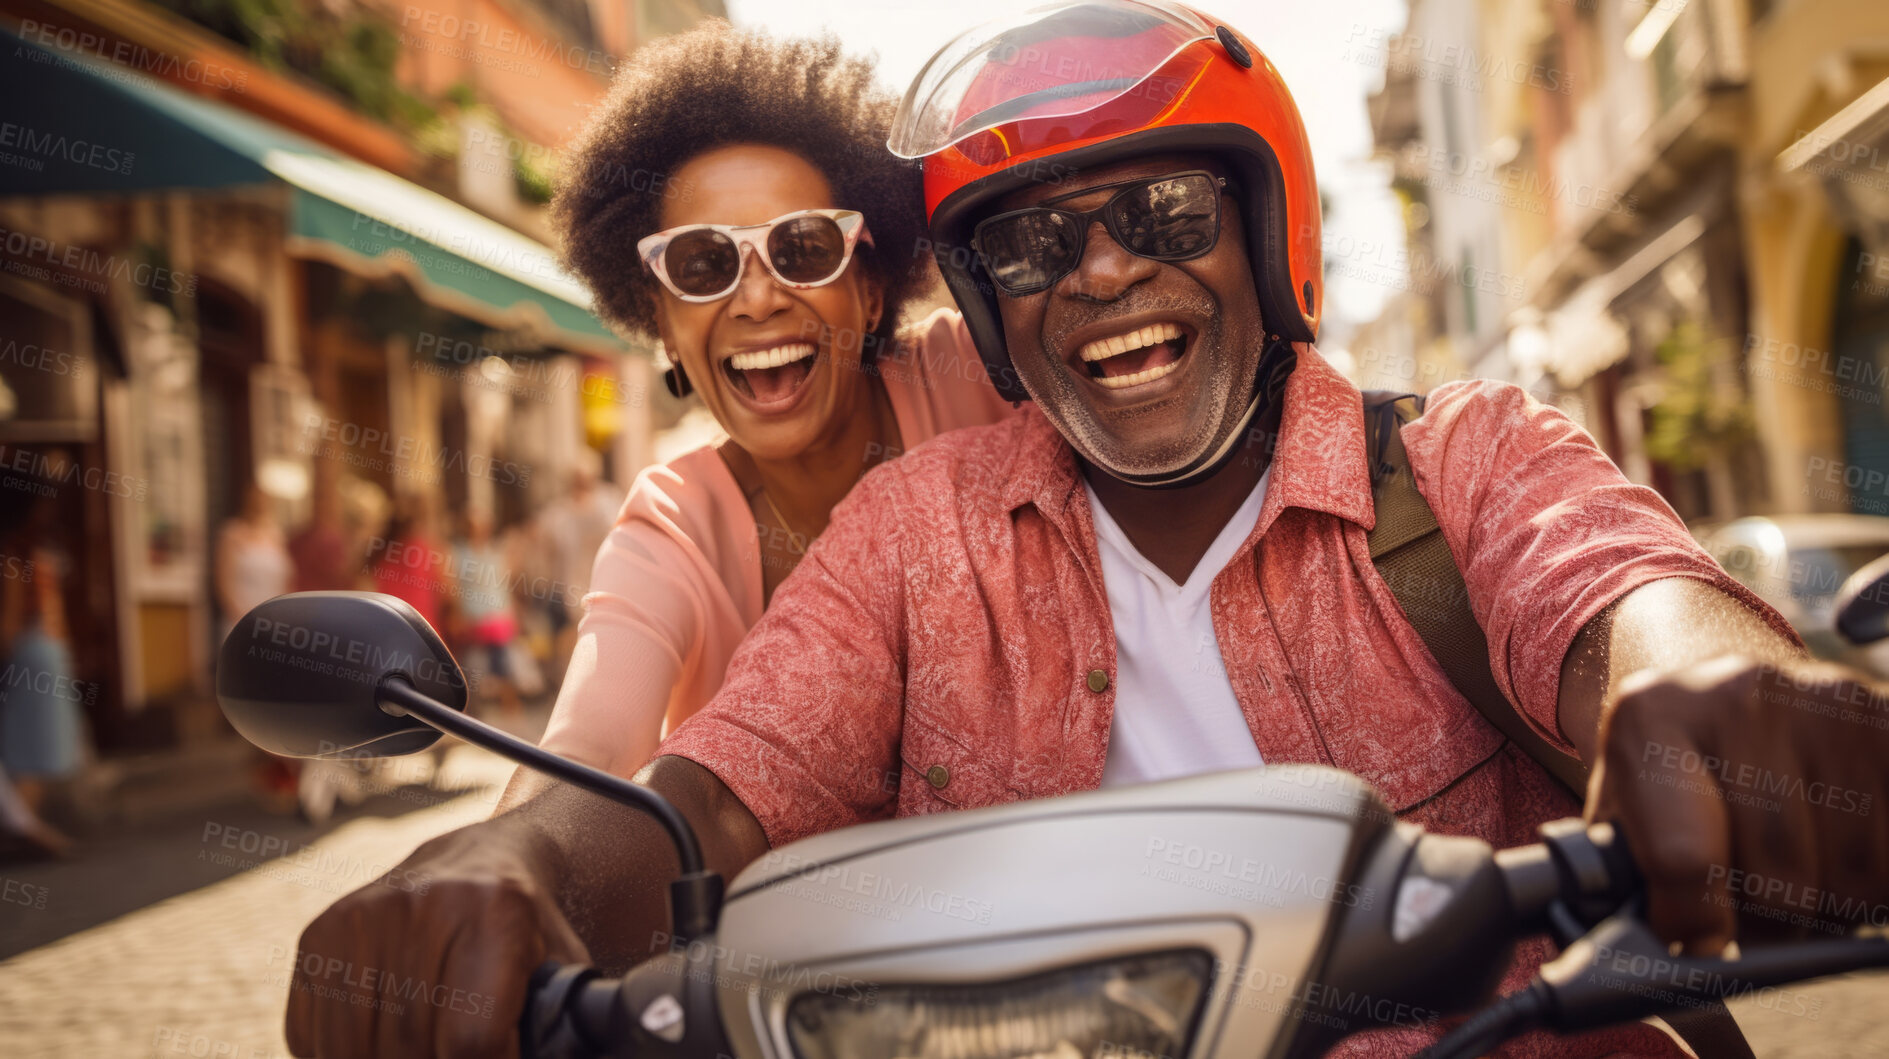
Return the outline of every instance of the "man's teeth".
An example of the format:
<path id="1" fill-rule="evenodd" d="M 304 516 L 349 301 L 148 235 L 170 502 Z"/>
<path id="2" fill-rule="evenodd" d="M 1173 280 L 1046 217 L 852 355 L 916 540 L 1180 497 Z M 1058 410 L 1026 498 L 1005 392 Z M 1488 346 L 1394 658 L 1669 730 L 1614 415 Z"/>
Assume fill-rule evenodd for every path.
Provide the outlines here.
<path id="1" fill-rule="evenodd" d="M 769 349 L 732 355 L 727 362 L 734 369 L 740 371 L 777 368 L 811 356 L 815 353 L 815 345 L 808 343 L 795 343 Z"/>
<path id="2" fill-rule="evenodd" d="M 1181 338 L 1183 333 L 1179 326 L 1171 323 L 1155 323 L 1125 334 L 1093 341 L 1084 345 L 1079 351 L 1080 358 L 1085 362 L 1099 361 L 1134 350 Z"/>
<path id="3" fill-rule="evenodd" d="M 1139 385 L 1163 377 L 1180 367 L 1180 361 L 1176 360 L 1156 367 L 1126 375 L 1097 377 L 1091 380 L 1106 388 L 1117 389 Z"/>

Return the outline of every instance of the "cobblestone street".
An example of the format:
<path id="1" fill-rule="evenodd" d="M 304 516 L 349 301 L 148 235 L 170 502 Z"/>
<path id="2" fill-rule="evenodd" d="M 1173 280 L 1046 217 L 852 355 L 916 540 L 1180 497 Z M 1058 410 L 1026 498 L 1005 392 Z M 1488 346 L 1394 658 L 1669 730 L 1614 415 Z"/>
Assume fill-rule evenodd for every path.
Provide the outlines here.
<path id="1" fill-rule="evenodd" d="M 203 827 L 209 838 L 191 842 L 191 859 L 253 861 L 271 839 L 289 843 L 290 853 L 211 884 L 0 962 L 0 1053 L 8 1057 L 194 1057 L 198 1059 L 276 1059 L 287 1054 L 281 1030 L 290 964 L 301 929 L 335 898 L 376 877 L 429 837 L 489 815 L 511 767 L 495 756 L 462 745 L 454 749 L 431 786 L 400 788 L 398 796 L 423 798 L 422 807 L 391 818 L 370 816 L 349 820 L 305 847 L 278 836 L 282 833 L 229 827 L 218 817 Z M 43 909 L 0 903 L 0 933 L 10 933 L 74 894 L 71 886 L 46 884 Z M 468 792 L 441 801 L 433 788 Z M 137 873 L 140 865 L 126 862 L 113 869 Z M 30 875 L 25 870 L 1 869 L 9 877 Z"/>
<path id="2" fill-rule="evenodd" d="M 427 838 L 489 814 L 510 768 L 494 756 L 460 745 L 429 784 L 382 791 L 377 805 L 418 804 L 397 815 L 361 815 L 305 844 L 291 837 L 290 821 L 271 829 L 244 826 L 230 813 L 196 824 L 166 848 L 174 873 L 181 859 L 234 874 L 0 961 L 0 1053 L 7 1057 L 277 1059 L 287 1054 L 280 1034 L 289 966 L 301 928 L 334 898 L 379 875 Z M 1762 1059 L 1889 1057 L 1889 977 L 1878 973 L 1788 989 L 1734 1006 Z M 0 903 L 0 935 L 33 928 L 32 917 L 57 914 L 61 902 L 86 900 L 88 891 L 53 869 L 5 868 L 10 903 Z M 150 870 L 151 850 L 134 848 L 118 860 L 104 849 L 90 871 L 119 879 Z M 284 846 L 287 854 L 269 861 L 258 854 Z M 43 909 L 20 903 L 20 896 L 43 899 Z"/>
<path id="3" fill-rule="evenodd" d="M 1730 1005 L 1759 1059 L 1876 1059 L 1889 1055 L 1889 971 L 1852 975 L 1793 987 L 1762 997 L 1743 1000 Z"/>

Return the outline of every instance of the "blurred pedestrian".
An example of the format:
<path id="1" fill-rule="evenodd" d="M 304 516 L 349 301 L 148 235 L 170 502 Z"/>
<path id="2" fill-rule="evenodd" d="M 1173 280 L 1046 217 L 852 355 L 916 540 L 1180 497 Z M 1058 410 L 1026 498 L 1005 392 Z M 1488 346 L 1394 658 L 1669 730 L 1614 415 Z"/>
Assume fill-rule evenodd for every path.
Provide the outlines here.
<path id="1" fill-rule="evenodd" d="M 218 646 L 241 617 L 266 600 L 288 592 L 295 569 L 281 528 L 274 515 L 271 497 L 259 486 L 252 483 L 245 492 L 241 511 L 219 529 L 215 554 L 215 598 L 220 609 Z"/>
<path id="2" fill-rule="evenodd" d="M 462 647 L 461 660 L 481 676 L 475 686 L 495 690 L 505 717 L 517 717 L 522 709 L 512 675 L 512 650 L 519 626 L 512 602 L 510 565 L 505 550 L 492 533 L 491 517 L 484 511 L 474 510 L 465 515 L 463 536 L 453 547 L 455 631 Z"/>
<path id="3" fill-rule="evenodd" d="M 311 515 L 308 521 L 287 543 L 293 566 L 291 592 L 347 590 L 355 586 L 357 568 L 350 561 L 348 538 L 343 524 L 338 484 L 334 481 L 335 471 L 327 461 L 316 461 Z"/>
<path id="4" fill-rule="evenodd" d="M 392 505 L 385 491 L 374 483 L 343 472 L 337 488 L 341 522 L 346 544 L 346 552 L 350 573 L 349 589 L 372 590 L 374 586 L 369 560 L 370 554 L 377 545 L 387 526 Z"/>
<path id="5" fill-rule="evenodd" d="M 242 510 L 219 529 L 214 557 L 216 603 L 219 608 L 217 650 L 236 622 L 248 611 L 271 598 L 292 590 L 303 590 L 298 583 L 300 567 L 274 516 L 270 495 L 254 483 L 245 492 Z M 262 796 L 273 808 L 284 811 L 292 806 L 290 798 L 306 780 L 303 762 L 263 755 L 255 763 L 254 777 Z"/>
<path id="6" fill-rule="evenodd" d="M 556 557 L 552 555 L 547 533 L 539 517 L 512 524 L 506 532 L 506 547 L 514 577 L 514 601 L 520 624 L 520 643 L 535 667 L 539 685 L 535 693 L 518 680 L 521 695 L 528 699 L 540 694 L 547 679 L 554 683 L 561 680 L 565 659 L 556 654 L 556 633 L 568 625 L 565 596 L 570 593 L 558 581 Z"/>
<path id="7" fill-rule="evenodd" d="M 517 621 L 517 632 L 511 644 L 509 655 L 510 683 L 522 700 L 535 701 L 546 691 L 544 657 L 551 652 L 546 627 L 543 623 L 543 601 L 550 602 L 546 586 L 529 580 L 534 554 L 540 547 L 535 520 L 525 520 L 509 526 L 497 539 L 503 555 L 509 580 L 508 592 Z"/>
<path id="8" fill-rule="evenodd" d="M 84 685 L 76 679 L 63 589 L 72 572 L 71 558 L 59 545 L 57 492 L 32 497 L 22 526 L 4 543 L 4 554 L 24 557 L 29 575 L 0 580 L 0 653 L 6 664 L 0 675 L 0 758 L 29 820 L 38 820 L 50 787 L 73 777 L 82 765 Z M 38 834 L 55 847 L 64 846 L 64 837 L 42 823 Z"/>
<path id="9" fill-rule="evenodd" d="M 593 566 L 604 540 L 609 536 L 621 510 L 626 494 L 614 484 L 600 481 L 600 457 L 588 448 L 580 450 L 578 462 L 569 475 L 567 492 L 539 515 L 540 530 L 549 556 L 554 591 L 550 595 L 548 614 L 552 624 L 553 657 L 560 662 L 569 659 L 582 613 L 581 601 L 588 588 Z"/>
<path id="10" fill-rule="evenodd" d="M 436 630 L 444 629 L 442 601 L 445 553 L 435 530 L 431 504 L 421 498 L 409 498 L 403 502 L 381 537 L 372 542 L 367 556 L 375 591 L 395 596 L 407 602 Z"/>
<path id="11" fill-rule="evenodd" d="M 0 768 L 0 835 L 0 859 L 20 854 L 32 857 L 62 857 L 70 854 L 72 843 L 70 839 L 45 823 L 29 805 L 11 781 L 4 768 Z"/>

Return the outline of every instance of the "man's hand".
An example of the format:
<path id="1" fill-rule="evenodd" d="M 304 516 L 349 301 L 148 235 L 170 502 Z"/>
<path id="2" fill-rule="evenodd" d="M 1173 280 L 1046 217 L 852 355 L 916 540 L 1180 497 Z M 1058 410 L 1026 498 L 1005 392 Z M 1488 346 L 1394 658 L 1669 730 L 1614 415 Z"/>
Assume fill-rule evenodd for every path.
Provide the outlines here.
<path id="1" fill-rule="evenodd" d="M 1649 922 L 1662 937 L 1680 942 L 1689 954 L 1714 955 L 1731 939 L 1759 941 L 1816 932 L 1828 937 L 1864 923 L 1889 926 L 1889 698 L 1861 674 L 1833 665 L 1797 659 L 1759 661 L 1733 654 L 1668 671 L 1626 677 L 1600 723 L 1601 757 L 1589 790 L 1588 819 L 1618 821 L 1647 882 Z"/>
<path id="2" fill-rule="evenodd" d="M 530 783 L 531 796 L 515 809 L 427 842 L 386 877 L 343 898 L 307 927 L 297 952 L 286 1020 L 286 1039 L 293 1054 L 328 1059 L 423 1059 L 428 1056 L 508 1057 L 517 1055 L 517 1028 L 530 975 L 544 960 L 588 963 L 613 974 L 668 948 L 667 885 L 679 869 L 670 839 L 654 818 L 563 783 Z M 634 778 L 669 800 L 694 826 L 708 867 L 729 880 L 768 848 L 760 824 L 712 772 L 686 759 L 661 756 Z"/>
<path id="3" fill-rule="evenodd" d="M 516 1056 L 516 1027 L 530 974 L 542 961 L 589 962 L 588 952 L 556 904 L 553 884 L 542 867 L 542 839 L 502 818 L 453 831 L 422 846 L 389 875 L 346 896 L 318 917 L 302 934 L 287 1006 L 286 1039 L 296 1056 Z"/>

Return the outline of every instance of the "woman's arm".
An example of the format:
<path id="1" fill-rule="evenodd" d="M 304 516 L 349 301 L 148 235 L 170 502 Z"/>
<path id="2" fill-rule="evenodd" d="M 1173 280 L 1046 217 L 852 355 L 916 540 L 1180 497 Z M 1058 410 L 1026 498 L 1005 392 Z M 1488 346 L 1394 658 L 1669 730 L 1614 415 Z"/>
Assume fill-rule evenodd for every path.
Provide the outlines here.
<path id="1" fill-rule="evenodd" d="M 550 722 L 540 746 L 617 775 L 630 775 L 654 755 L 674 684 L 683 671 L 690 638 L 667 624 L 636 620 L 634 606 L 620 596 L 605 603 L 595 598 L 580 626 L 579 637 L 560 689 Z M 495 809 L 495 815 L 505 813 L 556 784 L 543 775 L 522 767 L 516 771 Z M 630 612 L 593 621 L 600 606 Z M 599 581 L 593 591 L 607 591 Z"/>
<path id="2" fill-rule="evenodd" d="M 597 554 L 574 649 L 541 746 L 582 762 L 626 777 L 633 774 L 651 759 L 661 738 L 663 722 L 679 685 L 696 688 L 704 701 L 719 685 L 719 671 L 711 681 L 701 667 L 724 665 L 733 643 L 715 651 L 707 641 L 738 640 L 746 630 L 721 582 L 721 574 L 697 539 L 708 534 L 711 507 L 685 510 L 647 477 Z M 522 771 L 504 794 L 496 812 L 506 813 L 543 787 Z"/>

